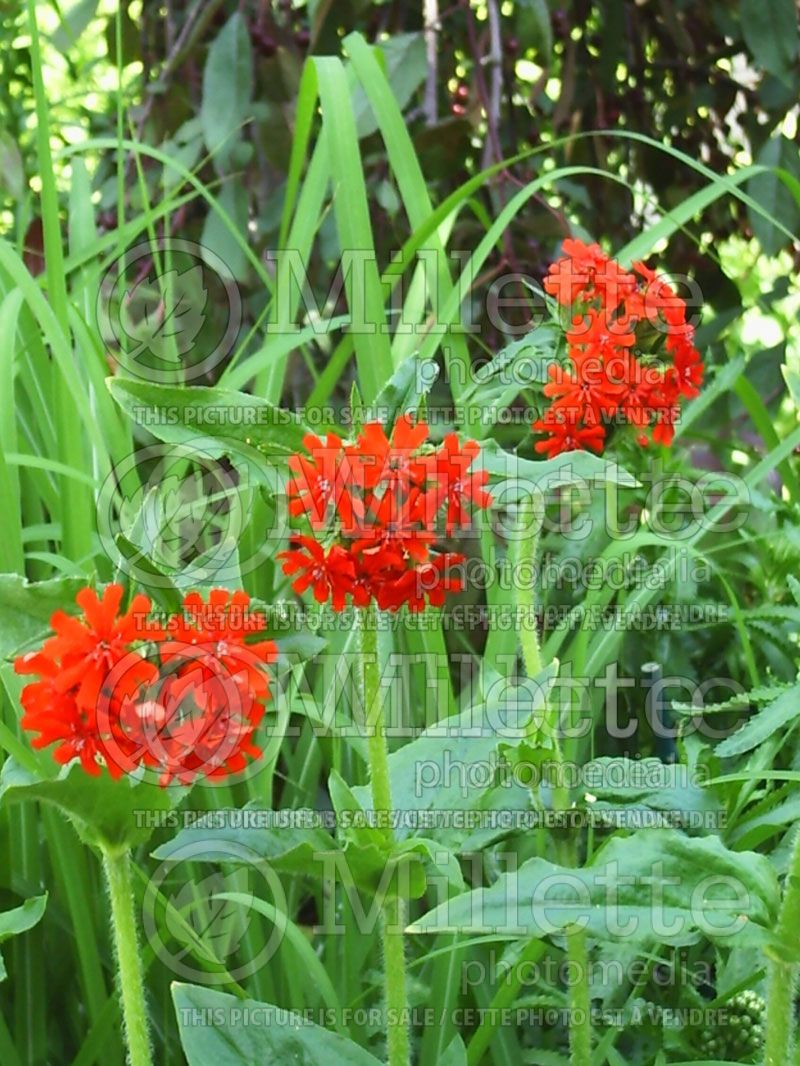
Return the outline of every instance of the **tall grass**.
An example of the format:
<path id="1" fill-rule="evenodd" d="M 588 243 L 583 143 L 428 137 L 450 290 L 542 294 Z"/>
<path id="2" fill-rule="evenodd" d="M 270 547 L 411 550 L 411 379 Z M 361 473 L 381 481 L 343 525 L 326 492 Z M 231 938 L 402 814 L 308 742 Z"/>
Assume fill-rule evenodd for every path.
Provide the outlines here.
<path id="1" fill-rule="evenodd" d="M 233 354 L 221 383 L 250 390 L 277 405 L 283 399 L 288 360 L 314 341 L 310 327 L 289 343 L 283 331 L 300 315 L 299 297 L 278 316 L 270 293 L 287 282 L 290 252 L 308 266 L 315 256 L 321 223 L 332 210 L 339 247 L 375 253 L 367 182 L 352 98 L 356 84 L 368 99 L 402 203 L 408 235 L 397 259 L 381 265 L 369 258 L 361 291 L 347 278 L 348 318 L 376 326 L 374 332 L 346 332 L 341 321 L 329 324 L 333 353 L 311 390 L 310 406 L 322 408 L 353 360 L 362 399 L 372 402 L 398 366 L 413 354 L 443 361 L 458 405 L 463 372 L 479 352 L 458 326 L 462 296 L 535 195 L 548 194 L 564 179 L 622 180 L 617 174 L 583 166 L 559 166 L 519 189 L 492 221 L 461 271 L 453 271 L 447 243 L 455 221 L 503 163 L 470 179 L 440 204 L 434 204 L 407 127 L 375 51 L 356 33 L 344 40 L 345 57 L 312 58 L 307 62 L 297 102 L 294 146 L 285 194 L 275 278 L 270 277 L 209 186 L 157 149 L 124 138 L 124 105 L 116 137 L 88 140 L 62 154 L 69 183 L 57 182 L 34 0 L 28 0 L 46 271 L 33 277 L 13 241 L 0 241 L 0 495 L 2 571 L 58 589 L 76 577 L 110 579 L 119 560 L 107 559 L 97 534 L 96 495 L 114 467 L 136 450 L 140 434 L 113 401 L 104 383 L 109 367 L 94 315 L 98 282 L 110 261 L 188 202 L 201 198 L 242 249 L 264 286 L 261 321 Z M 0 809 L 0 849 L 9 859 L 0 871 L 0 888 L 16 898 L 50 892 L 46 920 L 13 944 L 0 1012 L 0 1060 L 6 1066 L 121 1064 L 123 1051 L 98 860 L 52 810 L 23 806 Z M 197 966 L 216 971 L 221 989 L 300 1009 L 331 1003 L 352 1007 L 374 996 L 380 982 L 378 936 L 361 934 L 342 901 L 343 935 L 323 940 L 309 932 L 304 909 L 310 890 L 287 874 L 284 888 L 291 909 L 278 917 L 263 901 L 242 945 L 243 954 L 256 949 L 278 919 L 287 933 L 270 966 L 238 984 L 218 963 L 215 939 L 195 930 L 191 955 Z M 366 779 L 361 750 L 346 738 L 317 736 L 307 719 L 298 738 L 280 745 L 267 769 L 228 790 L 200 791 L 195 800 L 210 807 L 250 801 L 293 807 L 315 806 L 330 768 L 353 783 Z M 131 153 L 138 166 L 145 157 L 174 172 L 176 180 L 162 201 L 126 218 L 121 184 L 118 230 L 98 235 L 89 166 L 107 151 L 115 153 L 120 182 Z M 742 190 L 758 166 L 721 176 L 670 147 L 627 133 L 651 152 L 667 152 L 706 182 L 701 190 L 666 212 L 621 253 L 623 260 L 644 257 L 720 198 L 736 198 L 783 227 Z M 457 978 L 463 961 L 490 962 L 492 945 L 445 935 L 431 946 L 411 936 L 408 961 L 413 997 L 424 986 L 439 1017 L 448 1018 L 464 998 Z M 776 469 L 795 504 L 800 496 L 800 481 L 789 461 L 800 443 L 797 427 L 781 438 L 742 361 L 719 371 L 727 390 L 736 389 L 768 451 L 749 457 L 743 486 L 757 493 Z M 580 629 L 552 633 L 541 651 L 546 662 L 556 655 L 579 675 L 596 678 L 620 653 L 625 631 Z M 730 639 L 754 686 L 767 680 L 764 663 L 754 655 L 749 617 L 707 540 L 727 508 L 721 504 L 687 548 L 712 562 L 721 593 L 736 609 Z M 157 1061 L 164 1066 L 182 1062 L 169 990 L 173 975 L 145 948 Z M 517 1033 L 484 1020 L 472 1036 L 467 1061 L 508 1066 L 524 1061 Z M 34 759 L 18 726 L 18 681 L 4 668 L 0 747 L 18 760 Z M 386 634 L 382 656 L 407 650 L 440 659 L 448 654 L 445 633 L 440 630 Z M 268 564 L 244 575 L 245 588 L 267 604 L 287 593 Z M 642 530 L 624 548 L 659 555 L 672 578 L 676 559 L 668 540 Z M 256 491 L 240 547 L 243 556 L 254 550 L 270 506 Z M 497 980 L 466 994 L 470 1007 L 513 1003 L 517 991 Z M 448 1022 L 424 1035 L 421 1062 L 440 1063 L 455 1028 Z M 517 635 L 491 634 L 486 659 L 497 671 L 509 670 Z M 403 321 L 445 328 L 391 334 L 391 292 L 403 282 Z M 666 590 L 620 592 L 616 604 L 634 611 L 670 592 Z M 302 698 L 324 709 L 323 675 L 310 670 L 301 680 L 312 688 Z M 137 890 L 143 895 L 155 863 L 145 848 L 136 855 Z M 595 1051 L 593 1066 L 620 1062 L 612 1034 Z M 417 725 L 421 700 L 413 688 L 404 694 L 403 719 Z M 592 736 L 570 743 L 568 758 L 586 761 L 594 750 Z M 13 611 L 13 577 L 0 578 L 0 608 Z M 487 530 L 478 546 L 490 566 L 501 547 Z M 328 652 L 344 653 L 351 635 L 328 631 Z M 491 590 L 492 607 L 513 607 L 513 592 Z M 589 594 L 589 607 L 608 606 L 612 593 L 605 589 Z M 444 715 L 458 709 L 460 695 L 450 683 Z M 348 1035 L 365 1044 L 372 1034 L 355 1022 Z M 472 435 L 490 435 L 491 429 L 468 423 L 456 427 Z M 538 941 L 523 948 L 531 959 L 546 950 Z M 787 188 L 800 200 L 799 184 L 782 172 Z M 609 559 L 621 548 L 612 541 L 601 553 Z"/>

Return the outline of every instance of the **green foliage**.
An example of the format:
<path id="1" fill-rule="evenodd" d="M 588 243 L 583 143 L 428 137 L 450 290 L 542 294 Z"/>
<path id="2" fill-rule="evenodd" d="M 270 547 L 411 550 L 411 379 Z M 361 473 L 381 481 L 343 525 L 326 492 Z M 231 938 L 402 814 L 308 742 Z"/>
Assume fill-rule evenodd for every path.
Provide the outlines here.
<path id="1" fill-rule="evenodd" d="M 252 54 L 248 29 L 239 12 L 233 15 L 213 41 L 209 49 L 204 68 L 202 102 L 200 116 L 206 147 L 214 159 L 215 166 L 223 173 L 236 144 L 238 128 L 249 116 L 253 91 Z"/>
<path id="2" fill-rule="evenodd" d="M 559 867 L 544 859 L 531 859 L 511 875 L 501 875 L 489 889 L 479 889 L 439 905 L 413 924 L 412 932 L 465 932 L 500 936 L 537 937 L 560 933 L 577 923 L 598 939 L 619 939 L 627 943 L 692 943 L 700 928 L 706 937 L 728 939 L 747 922 L 747 937 L 764 943 L 774 925 L 779 899 L 778 883 L 769 860 L 755 853 L 731 852 L 713 838 L 692 839 L 670 830 L 642 830 L 628 837 L 611 839 L 590 865 L 577 870 Z M 716 895 L 708 887 L 716 879 L 729 885 L 740 885 L 744 892 L 734 901 Z M 651 894 L 655 869 L 663 884 L 656 897 Z M 608 885 L 615 885 L 614 907 L 609 909 Z"/>
<path id="3" fill-rule="evenodd" d="M 133 782 L 126 776 L 115 782 L 105 774 L 96 779 L 90 778 L 77 763 L 64 767 L 57 776 L 47 778 L 28 772 L 8 758 L 0 771 L 0 801 L 6 804 L 40 802 L 54 805 L 74 823 L 79 834 L 86 843 L 117 851 L 145 841 L 151 836 L 154 816 L 170 810 L 176 801 L 181 799 L 185 790 L 161 788 L 151 783 Z"/>
<path id="4" fill-rule="evenodd" d="M 29 899 L 21 906 L 9 911 L 0 913 L 0 944 L 15 936 L 25 933 L 39 923 L 44 915 L 47 903 L 47 895 Z M 0 981 L 6 980 L 7 974 L 2 956 L 0 954 Z"/>
<path id="5" fill-rule="evenodd" d="M 378 899 L 408 893 L 411 1005 L 434 1007 L 442 1026 L 414 1032 L 418 1066 L 567 1062 L 567 1025 L 499 1025 L 483 1008 L 564 1007 L 569 992 L 559 970 L 568 925 L 587 918 L 592 960 L 643 963 L 642 974 L 592 986 L 592 999 L 631 1023 L 595 1028 L 595 1065 L 754 1057 L 758 1041 L 725 1031 L 676 1033 L 633 1012 L 732 1003 L 755 1025 L 766 955 L 795 961 L 795 945 L 774 942 L 779 890 L 798 813 L 797 708 L 800 335 L 796 281 L 798 37 L 794 3 L 587 3 L 441 4 L 433 94 L 420 5 L 379 3 L 185 4 L 109 7 L 84 0 L 67 8 L 13 9 L 0 12 L 0 324 L 5 341 L 0 356 L 0 648 L 5 659 L 0 727 L 0 936 L 31 930 L 9 946 L 0 1027 L 3 1065 L 123 1062 L 96 846 L 134 846 L 137 892 L 156 899 L 162 920 L 143 951 L 159 1063 L 379 1062 L 385 1036 L 367 1021 L 339 1022 L 339 1007 L 380 1006 L 380 935 L 356 921 Z M 379 633 L 380 663 L 410 662 L 409 675 L 386 682 L 402 728 L 388 760 L 397 813 L 444 815 L 432 829 L 401 828 L 391 849 L 373 826 L 356 692 L 331 681 L 330 665 L 353 654 L 352 630 L 323 617 L 287 635 L 276 620 L 294 601 L 275 564 L 274 499 L 307 430 L 348 434 L 373 415 L 391 426 L 403 411 L 429 415 L 436 438 L 452 431 L 478 439 L 497 505 L 489 521 L 452 544 L 488 580 L 414 626 L 406 620 Z M 281 692 L 261 729 L 262 762 L 232 785 L 193 789 L 191 813 L 209 815 L 197 828 L 181 827 L 182 790 L 88 776 L 32 749 L 19 723 L 21 683 L 9 659 L 41 642 L 54 609 L 71 610 L 79 586 L 118 577 L 172 610 L 187 587 L 243 586 L 277 625 Z M 545 462 L 533 451 L 529 427 L 563 336 L 537 288 L 568 233 L 599 240 L 626 261 L 648 255 L 699 284 L 707 384 L 683 414 L 674 448 L 647 453 L 621 434 L 608 454 L 572 453 Z M 539 612 L 546 682 L 533 697 L 518 669 L 520 627 L 492 621 L 514 616 L 521 589 L 503 586 L 519 503 L 532 489 L 547 523 L 533 556 L 562 570 L 523 589 Z M 242 321 L 229 354 L 201 372 L 191 358 L 226 321 L 224 293 L 159 252 L 142 278 L 125 254 L 159 236 L 201 243 L 205 266 L 222 259 L 241 297 Z M 555 747 L 530 721 L 534 711 L 561 718 L 565 760 L 599 779 L 568 796 L 577 820 L 602 815 L 588 831 L 548 828 L 553 790 L 505 784 L 504 772 L 545 765 Z M 196 501 L 153 479 L 150 448 L 164 446 L 188 482 L 212 471 L 228 486 L 170 557 L 163 549 Z M 733 879 L 747 890 L 744 931 L 729 938 L 699 924 L 690 904 L 706 877 Z M 661 763 L 642 667 L 654 661 L 669 679 L 661 710 L 684 726 L 670 742 L 674 764 Z M 146 363 L 99 329 L 97 305 L 111 267 L 127 341 L 156 347 Z M 654 499 L 655 483 L 708 482 L 701 522 L 659 526 L 684 491 L 677 484 Z M 239 1010 L 332 1008 L 331 1024 L 241 1025 Z M 174 984 L 161 936 L 226 991 Z M 683 938 L 656 930 L 646 898 L 658 863 L 669 917 L 685 920 Z M 619 882 L 619 917 L 637 919 L 634 937 L 611 937 L 599 875 Z M 291 828 L 236 829 L 217 813 L 293 814 Z M 609 733 L 602 699 L 610 665 L 620 718 L 633 739 Z M 266 968 L 239 975 L 277 927 L 282 944 Z M 502 715 L 520 727 L 510 738 L 466 729 Z M 724 679 L 695 707 L 678 682 Z M 261 865 L 281 888 L 269 901 L 248 880 Z M 495 313 L 493 281 L 513 274 L 504 315 Z M 334 889 L 319 876 L 320 856 L 334 856 L 341 876 Z M 457 774 L 487 766 L 490 783 L 465 787 Z M 346 252 L 367 253 L 363 270 L 339 271 Z M 337 829 L 301 826 L 313 814 L 337 815 Z M 577 891 L 541 901 L 553 876 Z M 331 906 L 344 931 L 328 937 L 322 920 Z M 615 564 L 656 581 L 612 580 Z M 434 693 L 420 664 L 443 663 Z M 477 829 L 448 826 L 461 810 L 477 819 Z M 557 976 L 519 977 L 540 961 Z M 438 783 L 419 797 L 420 766 Z M 154 874 L 162 864 L 172 870 L 160 896 Z M 147 380 L 164 363 L 171 384 Z M 457 1032 L 457 1006 L 474 1012 Z M 737 479 L 728 497 L 715 475 Z M 650 765 L 661 783 L 640 784 Z"/>
<path id="6" fill-rule="evenodd" d="M 23 576 L 14 574 L 1 574 L 0 579 L 0 653 L 6 658 L 21 650 L 26 650 L 48 632 L 51 615 L 57 610 L 62 610 L 73 603 L 75 595 L 84 582 L 74 578 L 55 578 L 44 582 L 30 583 Z"/>
<path id="7" fill-rule="evenodd" d="M 180 1025 L 181 1041 L 190 1066 L 200 1066 L 212 1060 L 222 1066 L 241 1066 L 266 1059 L 282 1062 L 319 1062 L 330 1059 L 345 1066 L 375 1066 L 379 1061 L 352 1042 L 313 1024 L 303 1023 L 289 1012 L 268 1004 L 245 1000 L 196 986 L 176 984 L 173 988 L 173 996 Z M 202 1012 L 209 1012 L 205 1017 L 223 1016 L 223 1020 L 211 1026 L 193 1024 L 192 1017 L 204 1016 Z M 242 1011 L 249 1011 L 252 1018 L 264 1018 L 264 1025 L 241 1026 Z"/>

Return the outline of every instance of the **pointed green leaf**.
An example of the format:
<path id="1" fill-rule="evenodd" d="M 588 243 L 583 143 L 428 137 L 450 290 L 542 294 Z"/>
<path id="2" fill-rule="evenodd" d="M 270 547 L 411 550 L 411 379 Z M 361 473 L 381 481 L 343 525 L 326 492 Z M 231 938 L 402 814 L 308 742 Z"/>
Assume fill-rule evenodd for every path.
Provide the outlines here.
<path id="1" fill-rule="evenodd" d="M 37 925 L 44 913 L 47 902 L 47 894 L 29 899 L 19 907 L 6 912 L 0 913 L 0 944 L 12 937 L 25 932 Z M 7 975 L 4 965 L 2 955 L 0 955 L 0 981 L 4 980 Z"/>
<path id="2" fill-rule="evenodd" d="M 82 840 L 89 844 L 114 850 L 138 845 L 148 839 L 159 821 L 159 817 L 172 809 L 187 793 L 187 789 L 174 787 L 164 788 L 145 782 L 135 782 L 124 776 L 116 782 L 104 771 L 98 778 L 88 775 L 76 761 L 62 768 L 58 776 L 48 779 L 23 769 L 12 759 L 7 759 L 0 772 L 0 804 L 40 801 L 57 807 L 74 825 Z"/>
<path id="3" fill-rule="evenodd" d="M 241 999 L 205 988 L 175 983 L 172 988 L 182 1045 L 190 1066 L 253 1066 L 257 1063 L 295 1064 L 299 1066 L 379 1066 L 379 1060 L 345 1037 L 304 1021 L 297 1015 L 269 1004 Z M 243 1017 L 250 1018 L 250 1024 L 242 1024 Z"/>

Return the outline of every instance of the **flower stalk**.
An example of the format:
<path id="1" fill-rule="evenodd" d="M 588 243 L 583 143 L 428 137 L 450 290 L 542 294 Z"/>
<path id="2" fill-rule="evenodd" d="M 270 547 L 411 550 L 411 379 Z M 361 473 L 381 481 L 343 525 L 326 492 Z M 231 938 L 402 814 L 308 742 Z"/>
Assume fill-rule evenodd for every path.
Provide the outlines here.
<path id="1" fill-rule="evenodd" d="M 588 947 L 586 929 L 575 926 L 567 931 L 567 954 L 572 972 L 572 982 L 570 988 L 570 1058 L 571 1066 L 591 1066 L 591 1033 L 590 1000 L 588 965 Z"/>
<path id="2" fill-rule="evenodd" d="M 520 582 L 517 589 L 517 602 L 520 609 L 520 640 L 525 671 L 530 681 L 536 678 L 545 670 L 537 630 L 535 585 L 532 580 L 529 587 L 523 587 Z M 531 497 L 524 497 L 518 506 L 519 526 L 519 539 L 516 550 L 516 574 L 535 573 L 540 530 L 537 524 Z M 564 776 L 561 771 L 563 756 L 558 731 L 558 721 L 548 719 L 549 732 L 553 742 L 556 771 L 556 779 L 553 785 L 553 800 L 556 809 L 566 809 L 569 805 L 569 794 L 563 783 Z M 553 708 L 546 707 L 547 713 Z"/>
<path id="3" fill-rule="evenodd" d="M 782 1066 L 790 1061 L 794 1045 L 794 1006 L 798 966 L 792 962 L 773 957 L 769 961 L 764 1066 Z M 800 830 L 795 839 L 786 879 L 782 906 L 776 930 L 776 940 L 796 950 L 800 925 Z"/>
<path id="4" fill-rule="evenodd" d="M 380 687 L 380 670 L 378 658 L 378 611 L 372 603 L 360 612 L 360 652 L 364 707 L 368 725 L 368 754 L 373 807 L 377 822 L 383 835 L 387 854 L 391 852 L 395 839 L 391 821 L 392 803 L 387 740 Z M 407 903 L 396 893 L 400 891 L 399 880 L 391 895 L 386 895 L 382 903 L 381 926 L 384 967 L 384 991 L 387 1016 L 387 1054 L 389 1066 L 408 1066 L 410 1059 L 410 1044 L 407 1020 L 408 1006 L 404 930 L 407 923 Z"/>
<path id="5" fill-rule="evenodd" d="M 111 906 L 112 927 L 125 1040 L 128 1051 L 128 1066 L 153 1066 L 143 973 L 135 914 L 130 852 L 126 849 L 119 851 L 104 849 L 103 862 Z"/>

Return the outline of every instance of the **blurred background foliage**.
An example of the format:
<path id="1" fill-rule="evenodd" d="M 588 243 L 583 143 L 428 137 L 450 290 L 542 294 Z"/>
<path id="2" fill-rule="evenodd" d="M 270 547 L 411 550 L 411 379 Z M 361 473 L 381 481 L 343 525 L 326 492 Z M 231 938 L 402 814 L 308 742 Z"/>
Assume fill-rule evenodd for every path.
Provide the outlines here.
<path id="1" fill-rule="evenodd" d="M 93 395 L 106 421 L 108 462 L 128 456 L 145 432 L 118 421 L 101 379 L 115 361 L 94 333 L 98 279 L 128 247 L 153 235 L 195 240 L 225 261 L 239 284 L 244 312 L 237 361 L 259 351 L 270 301 L 263 272 L 273 274 L 289 174 L 303 64 L 308 55 L 341 54 L 344 35 L 356 29 L 378 45 L 436 206 L 486 167 L 497 166 L 453 218 L 448 248 L 472 251 L 518 188 L 565 165 L 597 169 L 549 181 L 505 229 L 468 294 L 479 331 L 469 339 L 475 361 L 507 347 L 510 338 L 489 317 L 491 284 L 515 273 L 521 296 L 543 275 L 568 233 L 599 240 L 613 253 L 722 175 L 759 162 L 800 177 L 797 122 L 800 70 L 796 4 L 791 0 L 604 0 L 490 2 L 319 0 L 305 4 L 220 0 L 140 0 L 118 6 L 110 0 L 41 0 L 34 6 L 43 37 L 43 61 L 71 303 L 58 313 L 67 356 L 76 324 L 77 396 Z M 799 231 L 800 199 L 770 170 L 751 179 L 745 189 L 770 218 L 728 194 L 685 213 L 695 219 L 655 248 L 654 261 L 698 281 L 704 306 L 698 341 L 709 365 L 708 383 L 678 448 L 655 457 L 621 444 L 617 458 L 634 472 L 660 461 L 662 474 L 731 470 L 745 476 L 797 428 L 787 384 L 800 404 L 798 248 L 782 230 Z M 594 679 L 615 656 L 624 677 L 635 678 L 650 660 L 683 677 L 728 677 L 745 687 L 795 682 L 797 649 L 800 484 L 789 462 L 775 462 L 752 486 L 752 504 L 742 529 L 715 536 L 697 571 L 678 575 L 650 598 L 666 605 L 730 607 L 731 614 L 679 629 L 548 633 L 544 652 Z M 0 821 L 0 850 L 11 854 L 8 878 L 22 898 L 54 885 L 47 924 L 12 961 L 18 994 L 1 1013 L 26 1040 L 26 1062 L 121 1063 L 105 936 L 95 870 L 46 813 L 47 857 L 35 813 Z M 93 529 L 94 456 L 75 430 L 85 409 L 72 402 L 40 327 L 40 290 L 32 284 L 8 347 L 20 371 L 0 397 L 19 419 L 22 456 L 43 463 L 20 471 L 22 491 L 4 509 L 3 551 L 10 555 L 14 520 L 20 559 L 5 564 L 38 579 L 109 565 Z M 24 5 L 0 6 L 0 228 L 53 301 L 58 289 L 43 274 L 43 231 L 54 215 L 44 217 L 29 25 Z M 741 789 L 729 784 L 733 832 L 767 845 L 797 818 L 794 780 L 755 793 L 761 766 L 800 772 L 795 743 L 784 743 L 798 718 L 780 722 L 753 757 L 756 776 Z M 349 173 L 364 175 L 374 238 L 382 270 L 420 224 L 410 225 L 365 94 L 352 77 L 361 153 Z M 292 352 L 280 402 L 289 407 L 347 403 L 356 367 L 334 327 Z M 331 284 L 340 256 L 336 218 L 325 195 L 320 220 L 309 219 L 308 277 L 321 317 L 334 320 L 348 309 Z M 331 759 L 308 728 L 297 745 L 283 745 L 278 771 L 283 807 L 313 803 Z M 317 991 L 297 963 L 285 959 L 255 992 L 297 1007 Z M 166 971 L 151 976 L 162 1063 L 177 1061 L 177 1043 Z M 578 586 L 544 590 L 543 603 L 569 607 L 585 600 L 603 609 L 636 600 L 637 590 L 587 592 Z M 349 942 L 332 963 L 345 982 L 344 1001 L 359 1003 L 368 949 Z M 604 536 L 583 544 L 548 536 L 542 551 L 593 560 L 609 547 Z M 498 444 L 530 455 L 530 434 L 526 424 L 495 427 Z M 718 987 L 744 987 L 759 963 L 734 957 Z M 43 474 L 55 463 L 59 477 L 65 460 L 83 472 L 73 495 Z M 505 646 L 514 658 L 517 634 L 496 633 L 485 658 L 491 668 Z M 643 516 L 629 553 L 656 559 Z M 425 974 L 414 994 L 424 1003 L 444 986 L 437 971 Z M 244 544 L 263 543 L 264 501 L 258 502 Z M 471 662 L 483 649 L 483 631 L 458 635 Z M 623 718 L 642 715 L 639 687 L 624 700 Z M 82 199 L 88 176 L 76 157 L 87 162 L 94 214 Z M 231 226 L 208 208 L 207 193 L 217 197 Z M 708 168 L 705 174 L 668 153 L 673 148 Z M 20 282 L 2 269 L 0 283 L 11 296 Z M 303 894 L 296 896 L 298 922 L 308 920 Z M 231 231 L 246 235 L 252 261 Z M 641 513 L 643 495 L 623 501 Z M 227 367 L 220 365 L 203 382 L 211 385 Z M 505 319 L 528 313 L 506 305 Z M 16 442 L 3 448 L 20 461 Z"/>
<path id="2" fill-rule="evenodd" d="M 798 36 L 795 0 L 716 0 L 702 5 L 689 1 L 491 0 L 485 2 L 312 0 L 307 3 L 217 0 L 136 0 L 117 9 L 109 0 L 40 3 L 53 125 L 64 147 L 88 137 L 113 137 L 118 129 L 178 160 L 212 188 L 262 258 L 276 244 L 302 64 L 308 54 L 339 53 L 343 35 L 355 28 L 384 45 L 391 83 L 402 105 L 436 203 L 482 167 L 538 147 L 546 150 L 515 162 L 485 185 L 449 243 L 454 248 L 471 248 L 484 229 L 482 215 L 494 215 L 519 185 L 562 163 L 597 166 L 621 175 L 626 185 L 602 179 L 561 180 L 551 193 L 535 201 L 498 248 L 488 274 L 509 270 L 540 276 L 557 252 L 559 240 L 573 228 L 618 248 L 639 231 L 655 209 L 679 204 L 704 181 L 678 161 L 635 141 L 614 136 L 616 130 L 642 133 L 686 153 L 718 173 L 753 162 L 777 165 L 800 177 L 797 148 Z M 746 298 L 742 284 L 763 255 L 787 254 L 773 286 L 758 295 L 771 304 L 786 297 L 797 254 L 780 231 L 731 197 L 706 210 L 700 228 L 670 241 L 666 266 L 696 278 L 722 325 L 736 318 Z M 3 5 L 0 59 L 2 223 L 26 246 L 30 266 L 40 254 L 29 39 L 23 7 Z M 404 240 L 400 202 L 366 102 L 359 122 L 377 247 L 385 263 Z M 168 229 L 207 244 L 227 261 L 258 311 L 264 295 L 252 267 L 200 198 L 193 198 L 169 218 Z M 128 159 L 125 212 L 134 215 L 181 179 L 153 158 L 141 157 L 142 182 L 133 156 Z M 94 185 L 100 226 L 113 231 L 118 211 L 115 149 L 98 149 Z M 790 230 L 799 224 L 797 202 L 775 175 L 754 178 L 750 193 Z M 336 258 L 333 222 L 317 254 Z M 121 50 L 125 114 L 118 112 L 117 58 Z M 721 266 L 720 245 L 735 240 L 736 255 Z M 327 291 L 328 263 L 319 270 Z"/>
<path id="3" fill-rule="evenodd" d="M 272 274 L 287 184 L 302 69 L 308 55 L 341 54 L 344 35 L 356 29 L 381 46 L 383 60 L 436 205 L 487 166 L 497 168 L 454 218 L 449 249 L 473 249 L 519 187 L 564 165 L 598 170 L 549 182 L 507 228 L 472 288 L 473 359 L 491 355 L 512 340 L 490 313 L 492 281 L 510 276 L 522 299 L 502 312 L 507 325 L 528 318 L 529 281 L 539 281 L 569 233 L 601 241 L 613 252 L 701 189 L 709 178 L 758 162 L 800 177 L 797 116 L 800 85 L 800 40 L 795 0 L 642 0 L 505 0 L 335 1 L 134 0 L 118 7 L 110 0 L 39 3 L 54 152 L 60 172 L 66 230 L 71 152 L 78 144 L 91 172 L 96 225 L 112 260 L 130 244 L 130 225 L 145 238 L 148 212 L 169 199 L 171 210 L 155 222 L 155 234 L 197 241 L 228 264 L 243 296 L 242 356 L 258 348 L 271 296 L 231 230 L 244 234 L 255 257 Z M 773 170 L 751 177 L 745 188 L 771 219 L 734 196 L 719 197 L 655 251 L 664 268 L 694 278 L 702 295 L 703 316 L 698 338 L 712 372 L 741 359 L 745 371 L 734 389 L 721 380 L 707 415 L 692 426 L 691 461 L 702 470 L 743 466 L 769 442 L 772 426 L 792 423 L 785 381 L 800 380 L 800 296 L 795 278 L 800 250 L 783 230 L 800 229 L 800 201 Z M 0 222 L 36 275 L 43 265 L 29 30 L 24 10 L 7 4 L 0 15 L 0 118 Z M 355 105 L 373 234 L 381 268 L 408 238 L 408 221 L 364 90 L 354 83 Z M 738 559 L 744 604 L 786 597 L 785 577 L 800 565 L 800 539 L 789 523 L 770 537 L 775 550 Z M 320 315 L 329 320 L 347 311 L 344 290 L 330 287 L 340 256 L 334 213 L 325 205 L 306 271 Z M 333 350 L 333 330 L 292 353 L 282 402 L 302 407 Z M 348 403 L 355 368 L 344 363 L 326 394 L 335 405 Z M 703 629 L 696 639 L 717 645 L 703 650 L 724 655 L 725 628 Z M 213 192 L 233 225 L 225 225 L 198 190 Z M 705 176 L 668 152 L 681 151 L 710 169 Z M 626 134 L 651 137 L 664 151 Z M 119 149 L 118 134 L 138 147 Z"/>
<path id="4" fill-rule="evenodd" d="M 39 2 L 53 143 L 63 191 L 63 225 L 67 226 L 71 150 L 79 145 L 91 171 L 96 228 L 106 238 L 109 262 L 131 244 L 131 225 L 145 240 L 147 212 L 170 199 L 172 209 L 155 223 L 155 234 L 197 241 L 227 263 L 244 298 L 240 357 L 259 347 L 271 296 L 231 231 L 238 229 L 268 273 L 273 273 L 291 154 L 302 68 L 308 55 L 341 54 L 344 36 L 355 29 L 380 46 L 389 79 L 405 117 L 435 205 L 484 168 L 500 164 L 455 217 L 447 246 L 454 251 L 475 248 L 500 210 L 521 186 L 564 165 L 598 169 L 548 183 L 507 228 L 470 291 L 474 360 L 493 354 L 513 339 L 491 313 L 490 288 L 499 277 L 512 277 L 502 318 L 525 329 L 530 282 L 539 281 L 569 233 L 601 241 L 612 253 L 705 186 L 709 177 L 759 162 L 800 177 L 798 138 L 800 40 L 795 0 L 641 0 L 456 0 L 385 0 L 274 0 L 137 0 L 117 6 L 110 0 Z M 736 468 L 766 448 L 772 424 L 784 428 L 794 420 L 784 380 L 800 380 L 800 295 L 795 277 L 800 250 L 774 222 L 796 232 L 800 226 L 800 201 L 772 170 L 751 178 L 744 188 L 773 221 L 733 196 L 719 197 L 656 250 L 659 265 L 697 281 L 704 305 L 698 339 L 712 374 L 739 359 L 746 369 L 733 389 L 721 380 L 707 415 L 692 426 L 691 462 L 700 469 Z M 7 4 L 0 15 L 0 157 L 0 224 L 36 275 L 43 267 L 29 30 L 24 9 Z M 408 222 L 367 97 L 354 81 L 356 118 L 376 251 L 383 269 L 408 238 Z M 786 575 L 800 567 L 800 538 L 792 523 L 769 535 L 774 549 L 765 556 L 756 531 L 754 557 L 737 556 L 743 604 L 786 598 Z M 325 205 L 306 272 L 320 316 L 331 320 L 347 311 L 344 290 L 331 285 L 340 257 L 335 217 Z M 291 354 L 282 403 L 300 408 L 335 349 L 334 329 Z M 355 370 L 343 361 L 324 393 L 334 405 L 348 403 Z M 725 656 L 726 627 L 702 627 L 695 653 Z M 226 225 L 199 192 L 200 187 L 216 196 L 233 225 Z M 705 176 L 668 152 L 681 151 L 710 169 Z M 118 134 L 139 146 L 119 151 Z M 626 134 L 651 137 L 664 151 Z"/>

